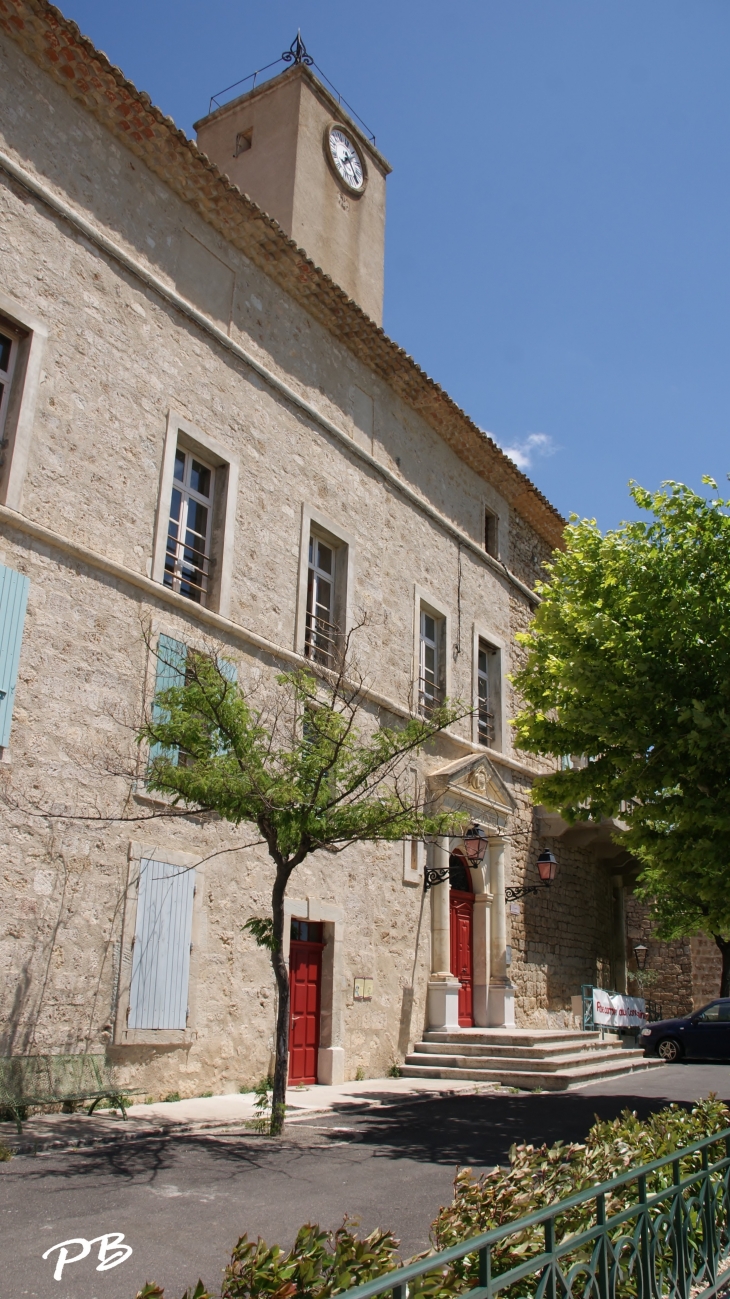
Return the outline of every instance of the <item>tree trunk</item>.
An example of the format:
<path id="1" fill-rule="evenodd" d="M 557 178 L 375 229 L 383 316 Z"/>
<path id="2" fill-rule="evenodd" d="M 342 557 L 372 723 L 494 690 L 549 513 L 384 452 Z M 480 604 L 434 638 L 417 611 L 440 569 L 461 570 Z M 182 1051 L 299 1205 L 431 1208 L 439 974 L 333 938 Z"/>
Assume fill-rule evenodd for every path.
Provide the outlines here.
<path id="1" fill-rule="evenodd" d="M 283 952 L 284 934 L 284 898 L 290 872 L 279 864 L 272 893 L 273 944 L 271 959 L 278 990 L 275 1057 L 275 1066 L 270 1133 L 278 1136 L 283 1129 L 285 1114 L 285 1100 L 289 1066 L 290 987 L 289 973 Z"/>
<path id="2" fill-rule="evenodd" d="M 722 969 L 719 995 L 722 997 L 730 997 L 730 940 L 714 933 L 713 938 L 722 955 Z"/>

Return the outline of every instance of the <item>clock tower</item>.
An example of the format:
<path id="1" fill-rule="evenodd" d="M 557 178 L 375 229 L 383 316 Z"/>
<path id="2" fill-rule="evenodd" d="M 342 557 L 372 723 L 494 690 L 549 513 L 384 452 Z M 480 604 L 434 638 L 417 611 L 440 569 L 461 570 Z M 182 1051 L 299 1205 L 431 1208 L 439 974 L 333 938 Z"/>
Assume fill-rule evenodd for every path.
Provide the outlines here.
<path id="1" fill-rule="evenodd" d="M 376 323 L 382 324 L 386 177 L 392 169 L 371 139 L 309 68 L 306 51 L 298 38 L 285 60 L 292 63 L 284 72 L 212 112 L 195 124 L 198 146 L 246 194 L 279 223 L 283 229 Z"/>

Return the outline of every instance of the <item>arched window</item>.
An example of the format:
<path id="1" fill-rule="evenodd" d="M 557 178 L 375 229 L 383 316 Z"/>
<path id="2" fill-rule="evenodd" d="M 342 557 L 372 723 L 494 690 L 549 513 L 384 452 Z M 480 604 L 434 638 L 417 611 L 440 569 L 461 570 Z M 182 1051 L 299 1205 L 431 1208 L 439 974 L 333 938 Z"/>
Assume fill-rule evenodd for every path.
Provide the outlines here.
<path id="1" fill-rule="evenodd" d="M 466 861 L 461 853 L 456 852 L 451 854 L 449 860 L 449 874 L 450 888 L 456 891 L 470 893 L 472 892 L 472 888 L 469 869 Z"/>

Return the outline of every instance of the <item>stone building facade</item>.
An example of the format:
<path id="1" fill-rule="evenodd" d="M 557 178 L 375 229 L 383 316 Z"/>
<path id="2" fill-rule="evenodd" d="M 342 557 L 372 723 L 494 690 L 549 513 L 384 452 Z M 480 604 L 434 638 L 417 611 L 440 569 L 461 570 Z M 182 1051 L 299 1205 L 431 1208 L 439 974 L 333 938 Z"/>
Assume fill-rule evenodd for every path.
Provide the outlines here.
<path id="1" fill-rule="evenodd" d="M 233 184 L 223 164 L 247 135 L 240 122 L 215 164 L 45 0 L 0 0 L 0 420 L 0 673 L 3 899 L 0 939 L 1 1053 L 106 1050 L 125 1080 L 153 1095 L 235 1089 L 268 1071 L 275 1020 L 269 960 L 241 929 L 248 916 L 265 913 L 273 877 L 267 856 L 237 830 L 209 817 L 160 818 L 133 736 L 159 685 L 160 647 L 212 647 L 232 666 L 243 689 L 261 689 L 282 666 L 304 664 L 312 650 L 312 591 L 334 561 L 328 621 L 347 627 L 367 610 L 357 649 L 371 672 L 372 716 L 401 719 L 432 689 L 469 701 L 475 710 L 424 755 L 420 775 L 485 827 L 490 840 L 486 863 L 467 880 L 473 901 L 472 1023 L 566 1025 L 580 984 L 612 979 L 616 954 L 610 835 L 573 840 L 530 804 L 536 760 L 515 750 L 508 722 L 516 706 L 508 676 L 516 661 L 515 634 L 529 623 L 541 563 L 560 540 L 563 522 L 534 486 L 377 325 L 387 163 L 309 71 L 294 67 L 277 84 L 301 105 L 302 157 L 340 130 L 368 173 L 368 191 L 348 190 L 331 164 L 318 168 L 314 202 L 336 206 L 337 233 L 322 271 L 285 229 Z M 458 1023 L 460 987 L 449 946 L 449 881 L 424 893 L 425 847 L 356 845 L 339 858 L 317 853 L 298 869 L 289 891 L 292 942 L 319 952 L 316 1078 L 325 1081 L 384 1073 L 428 1024 Z M 552 846 L 560 867 L 553 887 L 508 904 L 505 887 L 536 882 L 536 858 Z M 306 208 L 297 189 L 293 234 L 306 238 Z M 428 849 L 446 860 L 460 845 L 443 842 Z M 343 223 L 358 210 L 356 236 Z M 368 192 L 380 207 L 367 218 Z"/>

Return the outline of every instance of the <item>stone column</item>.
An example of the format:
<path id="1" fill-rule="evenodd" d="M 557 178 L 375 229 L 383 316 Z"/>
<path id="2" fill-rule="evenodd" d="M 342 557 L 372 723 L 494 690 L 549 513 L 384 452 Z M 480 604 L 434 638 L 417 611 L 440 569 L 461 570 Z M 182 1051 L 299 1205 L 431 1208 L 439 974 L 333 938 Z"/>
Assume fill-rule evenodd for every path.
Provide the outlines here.
<path id="1" fill-rule="evenodd" d="M 492 896 L 491 915 L 491 947 L 490 978 L 488 1000 L 488 1022 L 490 1026 L 501 1027 L 514 1026 L 514 990 L 507 971 L 507 942 L 505 890 L 505 841 L 500 838 L 489 838 L 490 883 Z"/>
<path id="2" fill-rule="evenodd" d="M 615 990 L 620 993 L 626 993 L 627 981 L 626 919 L 625 908 L 625 889 L 622 875 L 614 875 L 612 879 L 613 891 L 614 965 Z"/>
<path id="3" fill-rule="evenodd" d="M 428 1031 L 447 1031 L 458 1028 L 458 1004 L 459 982 L 450 972 L 450 887 L 448 873 L 444 881 L 431 887 L 431 976 L 428 986 Z M 430 865 L 437 869 L 448 869 L 450 850 L 450 841 L 448 837 L 437 839 L 430 849 Z"/>
<path id="4" fill-rule="evenodd" d="M 475 1026 L 487 1026 L 489 1022 L 488 1013 L 488 1001 L 490 978 L 490 969 L 491 937 L 490 932 L 493 895 L 489 892 L 479 892 L 475 894 L 473 916 L 473 1010 Z"/>

